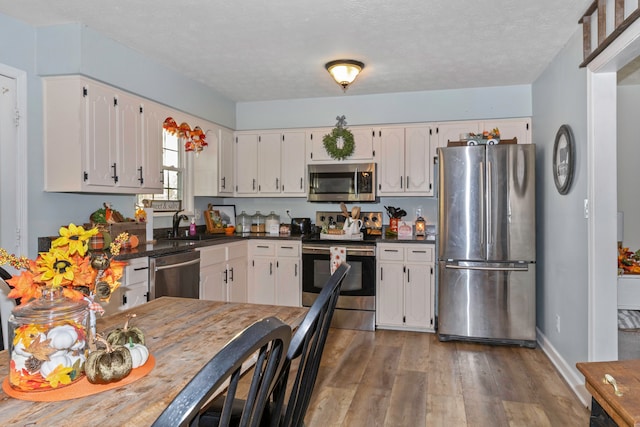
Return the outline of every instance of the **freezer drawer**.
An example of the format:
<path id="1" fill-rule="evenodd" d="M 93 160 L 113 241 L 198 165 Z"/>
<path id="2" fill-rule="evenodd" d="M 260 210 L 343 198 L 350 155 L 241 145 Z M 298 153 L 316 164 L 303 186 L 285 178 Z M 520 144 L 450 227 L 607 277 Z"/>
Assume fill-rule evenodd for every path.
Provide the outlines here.
<path id="1" fill-rule="evenodd" d="M 535 316 L 535 263 L 481 263 L 467 262 L 451 263 L 441 260 L 438 265 L 439 271 L 439 305 L 438 332 L 440 340 L 465 339 L 476 341 L 492 341 L 498 343 L 510 343 L 534 347 L 536 335 L 535 326 L 536 321 Z"/>

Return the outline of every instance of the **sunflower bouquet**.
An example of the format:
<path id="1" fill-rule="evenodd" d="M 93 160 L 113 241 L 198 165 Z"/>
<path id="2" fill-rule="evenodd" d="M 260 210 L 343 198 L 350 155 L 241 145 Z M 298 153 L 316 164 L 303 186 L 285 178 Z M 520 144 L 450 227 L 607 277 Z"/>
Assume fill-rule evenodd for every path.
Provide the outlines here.
<path id="1" fill-rule="evenodd" d="M 8 254 L 6 250 L 0 248 L 0 265 L 8 264 L 23 272 L 8 280 L 11 290 L 7 297 L 20 299 L 20 305 L 13 310 L 10 320 L 10 340 L 9 383 L 12 388 L 22 391 L 46 391 L 69 385 L 83 377 L 87 352 L 87 344 L 92 338 L 96 311 L 103 312 L 102 307 L 93 298 L 106 301 L 120 284 L 119 280 L 122 276 L 125 263 L 112 258 L 119 253 L 122 243 L 128 240 L 128 233 L 121 233 L 111 244 L 108 252 L 88 251 L 89 240 L 99 232 L 97 228 L 87 229 L 72 224 L 60 228 L 59 237 L 52 241 L 49 251 L 40 253 L 35 260 Z"/>
<path id="2" fill-rule="evenodd" d="M 87 230 L 72 223 L 67 227 L 60 227 L 59 237 L 52 241 L 50 250 L 39 254 L 35 260 L 10 254 L 4 249 L 0 248 L 0 265 L 8 264 L 23 272 L 7 281 L 12 288 L 7 297 L 18 299 L 23 303 L 42 296 L 45 289 L 60 290 L 64 297 L 77 301 L 89 296 L 94 296 L 103 301 L 108 301 L 113 291 L 119 287 L 125 262 L 113 260 L 113 257 L 119 254 L 122 244 L 128 240 L 128 233 L 121 233 L 111 244 L 108 252 L 88 252 L 89 239 L 100 232 L 96 227 Z"/>

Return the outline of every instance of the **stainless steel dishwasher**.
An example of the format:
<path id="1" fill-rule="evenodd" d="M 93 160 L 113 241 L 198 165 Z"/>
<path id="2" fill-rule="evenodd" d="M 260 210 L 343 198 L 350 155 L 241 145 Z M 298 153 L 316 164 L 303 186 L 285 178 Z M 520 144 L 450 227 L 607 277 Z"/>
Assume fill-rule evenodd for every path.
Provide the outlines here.
<path id="1" fill-rule="evenodd" d="M 193 298 L 199 299 L 200 263 L 200 253 L 196 250 L 192 251 L 168 254 L 150 258 L 149 273 L 150 294 L 149 298 L 150 300 L 164 296 Z"/>

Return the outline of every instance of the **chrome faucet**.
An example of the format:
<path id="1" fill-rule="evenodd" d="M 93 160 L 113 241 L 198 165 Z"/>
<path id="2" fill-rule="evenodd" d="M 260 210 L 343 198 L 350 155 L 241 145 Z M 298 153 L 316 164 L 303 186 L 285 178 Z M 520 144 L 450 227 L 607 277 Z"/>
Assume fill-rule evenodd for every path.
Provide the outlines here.
<path id="1" fill-rule="evenodd" d="M 179 237 L 179 225 L 181 220 L 188 220 L 188 216 L 179 213 L 183 211 L 182 210 L 178 210 L 173 216 L 173 237 L 175 238 Z"/>

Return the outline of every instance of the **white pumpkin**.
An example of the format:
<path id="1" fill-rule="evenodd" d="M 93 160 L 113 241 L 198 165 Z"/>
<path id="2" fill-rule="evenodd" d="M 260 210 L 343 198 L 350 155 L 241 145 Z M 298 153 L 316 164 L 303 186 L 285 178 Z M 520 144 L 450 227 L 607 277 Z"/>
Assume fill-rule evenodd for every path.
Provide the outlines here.
<path id="1" fill-rule="evenodd" d="M 40 373 L 45 379 L 57 366 L 61 365 L 64 367 L 71 367 L 73 364 L 70 358 L 66 355 L 58 355 L 60 356 L 50 357 L 50 360 L 43 362 L 40 368 Z"/>
<path id="2" fill-rule="evenodd" d="M 132 360 L 132 368 L 134 369 L 139 367 L 145 364 L 148 359 L 149 355 L 149 350 L 145 345 L 138 343 L 130 343 L 125 345 L 131 354 Z"/>
<path id="3" fill-rule="evenodd" d="M 53 328 L 49 331 L 47 335 L 47 339 L 50 340 L 50 347 L 58 349 L 67 349 L 74 345 L 74 344 L 78 339 L 78 334 L 76 330 L 73 326 L 69 325 L 62 325 Z"/>

